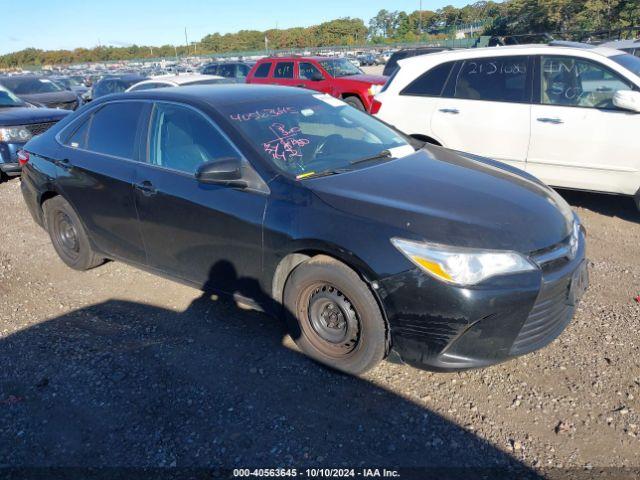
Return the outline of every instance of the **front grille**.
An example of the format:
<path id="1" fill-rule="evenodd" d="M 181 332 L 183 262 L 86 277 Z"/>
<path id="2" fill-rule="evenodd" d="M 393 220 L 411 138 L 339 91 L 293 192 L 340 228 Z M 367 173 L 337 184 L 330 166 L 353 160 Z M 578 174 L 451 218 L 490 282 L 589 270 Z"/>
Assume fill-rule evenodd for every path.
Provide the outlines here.
<path id="1" fill-rule="evenodd" d="M 570 236 L 561 242 L 550 247 L 533 252 L 530 255 L 532 260 L 545 272 L 553 271 L 558 269 L 569 263 L 575 257 L 575 250 L 572 251 L 571 240 L 572 242 L 572 237 Z"/>
<path id="2" fill-rule="evenodd" d="M 39 135 L 45 132 L 57 122 L 47 122 L 45 123 L 38 123 L 34 124 L 26 125 L 26 127 L 33 136 Z"/>
<path id="3" fill-rule="evenodd" d="M 512 346 L 510 354 L 515 356 L 528 353 L 543 347 L 559 336 L 570 322 L 573 315 L 573 307 L 569 305 L 569 294 L 571 282 L 571 276 L 544 284 L 534 306 Z"/>
<path id="4" fill-rule="evenodd" d="M 56 108 L 68 110 L 74 110 L 76 109 L 78 105 L 78 101 L 76 100 L 72 100 L 74 101 L 64 102 L 60 102 L 48 104 L 50 108 Z"/>

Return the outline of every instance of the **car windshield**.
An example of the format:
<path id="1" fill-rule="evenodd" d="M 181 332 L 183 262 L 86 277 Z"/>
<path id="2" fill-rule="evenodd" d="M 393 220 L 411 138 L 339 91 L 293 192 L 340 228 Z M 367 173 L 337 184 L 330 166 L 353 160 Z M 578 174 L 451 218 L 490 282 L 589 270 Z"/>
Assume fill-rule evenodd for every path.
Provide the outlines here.
<path id="1" fill-rule="evenodd" d="M 634 73 L 636 75 L 640 77 L 640 58 L 630 54 L 621 54 L 610 57 L 610 59 Z"/>
<path id="2" fill-rule="evenodd" d="M 324 94 L 303 95 L 226 106 L 221 109 L 235 129 L 239 130 L 263 158 L 277 166 L 282 171 L 301 179 L 321 174 L 338 173 L 356 168 L 355 162 L 362 164 L 402 157 L 412 153 L 414 149 L 406 138 L 374 118 L 347 105 L 342 101 Z"/>
<path id="3" fill-rule="evenodd" d="M 2 83 L 17 95 L 47 93 L 63 91 L 64 89 L 49 79 L 39 78 L 22 78 L 16 77 L 3 80 Z"/>
<path id="4" fill-rule="evenodd" d="M 24 102 L 17 97 L 17 96 L 7 89 L 0 85 L 0 107 L 23 107 L 25 106 Z"/>
<path id="5" fill-rule="evenodd" d="M 343 59 L 329 59 L 320 61 L 320 63 L 325 70 L 331 75 L 335 78 L 362 74 L 363 72 L 357 67 L 347 59 L 341 58 Z"/>

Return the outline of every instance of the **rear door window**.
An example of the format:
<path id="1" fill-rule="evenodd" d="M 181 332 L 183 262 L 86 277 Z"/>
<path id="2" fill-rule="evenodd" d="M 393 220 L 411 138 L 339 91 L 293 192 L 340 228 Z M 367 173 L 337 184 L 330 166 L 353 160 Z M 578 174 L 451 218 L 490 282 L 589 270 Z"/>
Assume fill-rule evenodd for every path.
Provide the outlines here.
<path id="1" fill-rule="evenodd" d="M 202 73 L 208 75 L 217 75 L 218 67 L 218 65 L 211 65 L 207 66 L 203 69 Z"/>
<path id="2" fill-rule="evenodd" d="M 294 67 L 294 62 L 278 62 L 276 66 L 274 73 L 274 78 L 289 79 L 295 78 L 293 73 Z"/>
<path id="3" fill-rule="evenodd" d="M 116 102 L 107 104 L 94 113 L 90 125 L 87 141 L 87 149 L 92 152 L 114 156 L 126 159 L 134 159 L 134 154 L 138 128 L 142 117 L 144 102 L 129 102 Z"/>
<path id="4" fill-rule="evenodd" d="M 455 62 L 448 62 L 437 66 L 436 66 L 423 74 L 406 87 L 401 93 L 401 95 L 424 96 L 440 96 L 443 90 L 453 66 Z"/>
<path id="5" fill-rule="evenodd" d="M 528 56 L 509 56 L 507 57 L 493 57 L 465 60 L 456 76 L 453 97 L 460 99 L 480 100 L 502 102 L 530 102 L 530 62 Z"/>
<path id="6" fill-rule="evenodd" d="M 86 146 L 86 140 L 88 129 L 90 123 L 89 118 L 86 118 L 75 130 L 68 138 L 65 144 L 73 148 L 80 148 L 84 149 Z"/>
<path id="7" fill-rule="evenodd" d="M 227 78 L 235 78 L 236 76 L 236 66 L 233 64 L 220 64 L 217 70 L 217 75 Z"/>
<path id="8" fill-rule="evenodd" d="M 270 62 L 267 62 L 263 63 L 258 66 L 254 75 L 255 78 L 267 78 L 269 74 L 271 67 L 272 63 Z"/>

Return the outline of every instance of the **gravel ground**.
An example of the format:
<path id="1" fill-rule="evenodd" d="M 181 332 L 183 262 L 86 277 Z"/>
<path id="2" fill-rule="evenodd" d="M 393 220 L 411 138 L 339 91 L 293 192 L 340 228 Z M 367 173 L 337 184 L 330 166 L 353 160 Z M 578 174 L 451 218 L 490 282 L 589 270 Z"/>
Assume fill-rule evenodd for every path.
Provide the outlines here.
<path id="1" fill-rule="evenodd" d="M 83 274 L 67 269 L 56 256 L 46 233 L 32 222 L 20 196 L 19 179 L 0 184 L 1 225 L 0 236 L 0 466 L 136 466 L 140 467 L 247 466 L 458 466 L 526 468 L 533 472 L 562 468 L 640 467 L 640 305 L 633 299 L 640 295 L 640 217 L 629 199 L 561 191 L 578 212 L 587 228 L 592 284 L 571 325 L 557 341 L 541 351 L 488 369 L 452 374 L 435 374 L 385 362 L 360 380 L 331 372 L 302 356 L 287 336 L 280 321 L 203 295 L 198 291 L 113 262 Z"/>

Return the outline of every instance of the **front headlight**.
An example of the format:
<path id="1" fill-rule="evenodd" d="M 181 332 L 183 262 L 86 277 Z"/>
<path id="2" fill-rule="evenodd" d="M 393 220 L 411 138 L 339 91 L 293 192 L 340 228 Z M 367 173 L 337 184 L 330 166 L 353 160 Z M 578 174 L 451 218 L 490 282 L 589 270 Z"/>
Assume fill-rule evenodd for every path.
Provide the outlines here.
<path id="1" fill-rule="evenodd" d="M 581 225 L 576 217 L 575 222 L 574 220 L 572 232 L 569 242 L 570 254 L 570 258 L 573 259 L 576 257 L 579 247 L 579 241 L 580 237 Z"/>
<path id="2" fill-rule="evenodd" d="M 31 139 L 32 135 L 30 131 L 24 126 L 14 126 L 10 127 L 0 127 L 0 141 L 10 143 L 23 143 Z"/>
<path id="3" fill-rule="evenodd" d="M 374 96 L 381 92 L 383 85 L 371 85 L 368 90 L 368 93 L 372 96 Z"/>
<path id="4" fill-rule="evenodd" d="M 428 274 L 442 281 L 460 286 L 469 286 L 477 284 L 486 279 L 499 275 L 537 270 L 539 268 L 522 254 L 512 251 L 483 250 L 454 247 L 426 242 L 418 242 L 396 238 L 391 239 L 393 245 L 411 261 Z"/>

